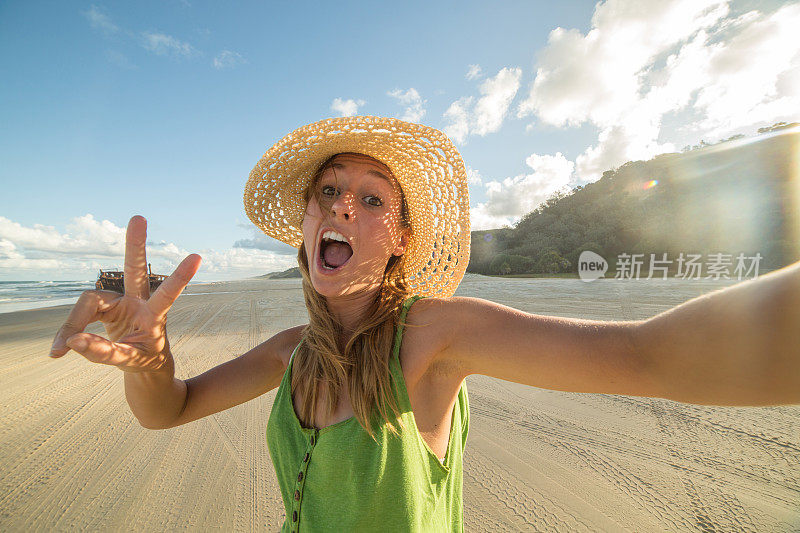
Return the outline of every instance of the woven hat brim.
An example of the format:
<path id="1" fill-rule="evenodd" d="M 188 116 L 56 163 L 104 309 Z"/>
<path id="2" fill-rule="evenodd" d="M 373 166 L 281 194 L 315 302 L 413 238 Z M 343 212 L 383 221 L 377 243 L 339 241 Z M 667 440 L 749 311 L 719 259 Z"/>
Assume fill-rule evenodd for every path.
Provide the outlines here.
<path id="1" fill-rule="evenodd" d="M 391 118 L 361 116 L 327 119 L 301 127 L 282 138 L 269 149 L 254 167 L 245 186 L 244 205 L 249 219 L 267 235 L 297 248 L 303 243 L 302 222 L 306 207 L 302 194 L 320 164 L 332 155 L 343 152 L 357 152 L 376 158 L 390 168 L 404 193 L 414 233 L 406 249 L 405 270 L 412 291 L 423 296 L 449 297 L 453 294 L 464 275 L 469 261 L 470 245 L 469 195 L 465 165 L 458 151 L 445 134 L 436 129 Z"/>

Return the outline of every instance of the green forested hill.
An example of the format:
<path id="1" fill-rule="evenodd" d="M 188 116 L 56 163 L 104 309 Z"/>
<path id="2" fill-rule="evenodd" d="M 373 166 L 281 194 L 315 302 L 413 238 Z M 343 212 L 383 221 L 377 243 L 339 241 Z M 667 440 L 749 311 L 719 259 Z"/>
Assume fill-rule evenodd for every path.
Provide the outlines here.
<path id="1" fill-rule="evenodd" d="M 553 197 L 517 222 L 516 227 L 472 232 L 471 255 L 468 272 L 491 274 L 577 272 L 577 258 L 583 250 L 592 250 L 605 258 L 613 270 L 618 254 L 644 253 L 648 265 L 650 253 L 673 260 L 681 253 L 703 254 L 762 255 L 760 269 L 771 270 L 800 259 L 800 133 L 795 124 L 781 124 L 759 130 L 760 136 L 730 140 L 714 145 L 702 145 L 681 153 L 662 154 L 648 161 L 630 162 L 615 170 L 605 172 L 600 180 Z M 657 184 L 647 187 L 650 180 L 657 180 Z"/>

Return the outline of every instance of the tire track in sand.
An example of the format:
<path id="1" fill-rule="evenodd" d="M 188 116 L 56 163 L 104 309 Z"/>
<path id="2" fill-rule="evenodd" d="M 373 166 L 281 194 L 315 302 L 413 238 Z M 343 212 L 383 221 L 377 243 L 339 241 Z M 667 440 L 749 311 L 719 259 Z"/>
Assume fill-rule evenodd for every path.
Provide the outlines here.
<path id="1" fill-rule="evenodd" d="M 473 449 L 477 448 L 481 470 L 490 472 L 482 480 L 473 478 L 474 482 L 484 487 L 490 495 L 534 527 L 538 531 L 595 531 L 599 529 L 610 531 L 622 531 L 627 529 L 581 495 L 576 488 L 582 487 L 582 483 L 565 470 L 542 456 L 535 456 L 536 465 L 529 457 L 523 457 L 514 451 L 513 447 L 496 439 L 493 435 L 480 428 L 470 434 L 473 439 Z M 551 475 L 554 471 L 563 476 L 558 479 Z M 491 450 L 491 453 L 484 453 L 479 450 Z"/>
<path id="2" fill-rule="evenodd" d="M 677 461 L 673 465 L 674 471 L 680 480 L 689 503 L 696 527 L 704 532 L 727 531 L 757 531 L 754 522 L 735 494 L 722 491 L 713 479 L 699 485 L 689 476 L 686 469 L 679 466 L 687 460 L 684 453 L 675 443 L 682 443 L 681 447 L 700 449 L 708 447 L 698 437 L 695 429 L 670 400 L 649 399 L 662 436 L 665 449 Z"/>
<path id="3" fill-rule="evenodd" d="M 239 466 L 239 481 L 237 485 L 236 496 L 237 506 L 235 516 L 236 531 L 243 531 L 253 528 L 257 521 L 259 496 L 257 492 L 259 474 L 254 455 L 255 444 L 246 444 L 243 464 Z M 261 333 L 260 324 L 261 319 L 258 307 L 258 299 L 252 295 L 249 299 L 249 322 L 247 351 L 251 349 L 259 343 Z M 249 436 L 252 432 L 247 430 L 252 429 L 253 415 L 258 402 L 250 402 L 245 408 L 244 419 L 246 423 L 244 434 Z"/>

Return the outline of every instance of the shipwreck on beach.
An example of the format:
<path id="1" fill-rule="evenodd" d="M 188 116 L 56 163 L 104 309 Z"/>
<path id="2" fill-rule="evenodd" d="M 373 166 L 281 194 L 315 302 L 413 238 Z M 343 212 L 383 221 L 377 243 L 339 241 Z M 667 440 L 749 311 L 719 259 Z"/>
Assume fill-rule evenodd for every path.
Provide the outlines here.
<path id="1" fill-rule="evenodd" d="M 101 268 L 96 284 L 96 289 L 101 290 L 108 290 L 124 294 L 124 272 L 116 270 L 102 270 Z M 148 262 L 148 271 L 150 294 L 152 294 L 168 276 L 166 275 L 153 274 L 151 264 Z"/>

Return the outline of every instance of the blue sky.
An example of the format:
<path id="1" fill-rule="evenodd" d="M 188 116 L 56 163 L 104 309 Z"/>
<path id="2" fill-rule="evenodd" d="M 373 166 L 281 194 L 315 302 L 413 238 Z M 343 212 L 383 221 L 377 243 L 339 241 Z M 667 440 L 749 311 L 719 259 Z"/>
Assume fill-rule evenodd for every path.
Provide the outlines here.
<path id="1" fill-rule="evenodd" d="M 205 258 L 196 280 L 238 279 L 296 265 L 294 250 L 260 234 L 243 213 L 242 191 L 249 172 L 268 147 L 296 127 L 328 117 L 354 113 L 402 117 L 442 129 L 456 142 L 469 169 L 473 230 L 512 224 L 557 190 L 596 180 L 605 169 L 705 140 L 711 141 L 797 117 L 800 101 L 800 47 L 793 29 L 800 25 L 800 3 L 700 0 L 577 2 L 271 2 L 203 3 L 192 0 L 156 2 L 5 2 L 0 5 L 0 175 L 0 279 L 94 279 L 97 269 L 121 266 L 124 226 L 134 213 L 149 219 L 150 256 L 155 271 L 169 273 L 186 254 L 196 252 Z"/>

